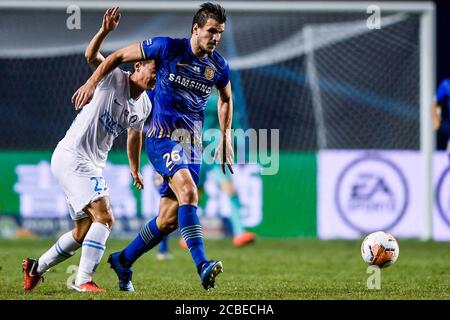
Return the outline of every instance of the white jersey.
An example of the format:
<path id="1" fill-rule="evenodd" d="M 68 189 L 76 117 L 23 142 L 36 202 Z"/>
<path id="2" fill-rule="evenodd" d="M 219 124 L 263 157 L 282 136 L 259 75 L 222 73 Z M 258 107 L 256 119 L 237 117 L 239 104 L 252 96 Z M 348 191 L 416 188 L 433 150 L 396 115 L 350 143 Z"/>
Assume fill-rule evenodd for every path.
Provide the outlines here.
<path id="1" fill-rule="evenodd" d="M 144 91 L 136 101 L 130 97 L 129 79 L 130 73 L 116 68 L 101 81 L 97 87 L 90 103 L 84 106 L 74 121 L 63 139 L 58 143 L 58 147 L 70 152 L 74 157 L 76 161 L 76 165 L 73 169 L 74 173 L 84 176 L 96 176 L 101 175 L 102 171 L 105 166 L 108 153 L 111 148 L 115 138 L 130 127 L 137 131 L 142 131 L 146 119 L 150 114 L 152 106 L 150 100 Z"/>

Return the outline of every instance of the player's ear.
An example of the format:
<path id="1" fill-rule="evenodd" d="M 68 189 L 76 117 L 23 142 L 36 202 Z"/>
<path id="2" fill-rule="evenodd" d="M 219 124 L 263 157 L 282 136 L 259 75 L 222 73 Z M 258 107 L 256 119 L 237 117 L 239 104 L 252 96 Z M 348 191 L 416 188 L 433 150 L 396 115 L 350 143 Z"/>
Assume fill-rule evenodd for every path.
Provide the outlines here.
<path id="1" fill-rule="evenodd" d="M 136 62 L 134 66 L 136 72 L 139 72 L 141 66 L 141 62 Z"/>
<path id="2" fill-rule="evenodd" d="M 196 22 L 193 26 L 192 31 L 193 34 L 198 35 L 197 30 L 198 32 L 198 25 Z"/>

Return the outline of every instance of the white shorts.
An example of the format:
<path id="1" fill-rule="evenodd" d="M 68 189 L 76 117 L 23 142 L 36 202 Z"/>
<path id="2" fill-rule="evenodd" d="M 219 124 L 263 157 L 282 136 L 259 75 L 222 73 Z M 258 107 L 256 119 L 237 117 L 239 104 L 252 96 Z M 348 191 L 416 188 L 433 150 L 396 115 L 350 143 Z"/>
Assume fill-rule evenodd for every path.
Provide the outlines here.
<path id="1" fill-rule="evenodd" d="M 74 220 L 78 220 L 90 216 L 82 210 L 92 202 L 106 196 L 109 196 L 109 189 L 102 174 L 96 174 L 92 176 L 84 176 L 76 173 L 75 170 L 78 166 L 78 162 L 75 156 L 70 152 L 61 148 L 57 147 L 52 155 L 51 164 L 51 169 L 52 173 L 65 193 L 71 217 Z"/>

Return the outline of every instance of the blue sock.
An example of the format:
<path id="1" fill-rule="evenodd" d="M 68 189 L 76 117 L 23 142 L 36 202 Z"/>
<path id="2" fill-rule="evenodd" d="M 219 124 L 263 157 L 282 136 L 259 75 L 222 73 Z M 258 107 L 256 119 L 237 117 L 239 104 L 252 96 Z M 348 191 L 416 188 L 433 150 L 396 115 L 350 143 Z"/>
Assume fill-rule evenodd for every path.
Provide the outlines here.
<path id="1" fill-rule="evenodd" d="M 169 236 L 165 236 L 161 241 L 158 248 L 158 252 L 161 253 L 165 253 L 169 251 L 168 248 L 168 242 Z"/>
<path id="2" fill-rule="evenodd" d="M 156 221 L 156 217 L 144 225 L 141 229 L 139 233 L 133 241 L 121 252 L 120 259 L 121 264 L 125 266 L 129 267 L 143 254 L 151 249 L 159 243 L 167 234 L 162 232 L 157 228 Z"/>
<path id="3" fill-rule="evenodd" d="M 202 230 L 196 211 L 197 211 L 197 207 L 192 205 L 180 205 L 178 211 L 178 221 L 180 232 L 188 247 L 191 255 L 196 265 L 198 270 L 200 269 L 202 264 L 207 261 L 205 253 L 203 241 Z"/>

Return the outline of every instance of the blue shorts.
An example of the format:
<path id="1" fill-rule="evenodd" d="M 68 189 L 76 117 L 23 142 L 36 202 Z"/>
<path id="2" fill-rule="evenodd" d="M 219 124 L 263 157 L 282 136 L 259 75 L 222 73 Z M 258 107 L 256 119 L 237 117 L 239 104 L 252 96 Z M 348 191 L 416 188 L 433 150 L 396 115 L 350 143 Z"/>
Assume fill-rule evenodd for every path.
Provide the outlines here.
<path id="1" fill-rule="evenodd" d="M 179 170 L 185 168 L 189 170 L 195 184 L 198 185 L 199 181 L 199 177 L 201 160 L 201 152 L 199 153 L 193 146 L 184 144 L 184 147 L 178 142 L 166 137 L 157 138 L 155 137 L 148 137 L 146 140 L 146 150 L 148 157 L 154 168 L 163 178 L 164 180 L 159 190 L 161 197 L 166 197 L 174 194 L 168 183 L 168 179 L 174 175 Z M 184 152 L 190 152 L 190 158 Z"/>

